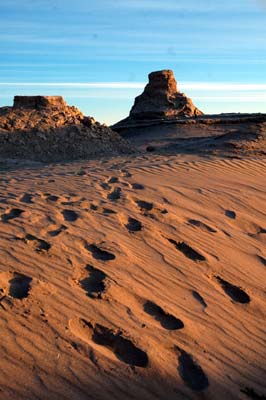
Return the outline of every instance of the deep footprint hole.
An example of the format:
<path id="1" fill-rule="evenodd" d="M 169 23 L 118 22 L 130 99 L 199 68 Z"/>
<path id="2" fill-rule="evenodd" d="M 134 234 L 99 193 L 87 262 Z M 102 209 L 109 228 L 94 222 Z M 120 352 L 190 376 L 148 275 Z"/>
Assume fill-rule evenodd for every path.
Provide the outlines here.
<path id="1" fill-rule="evenodd" d="M 136 183 L 132 183 L 131 185 L 132 189 L 137 190 L 144 190 L 144 186 L 142 184 Z"/>
<path id="2" fill-rule="evenodd" d="M 197 291 L 193 290 L 192 289 L 192 294 L 195 299 L 204 307 L 202 308 L 206 308 L 207 306 L 207 304 L 203 298 Z"/>
<path id="3" fill-rule="evenodd" d="M 1 218 L 3 222 L 7 222 L 12 219 L 18 218 L 18 217 L 25 211 L 17 208 L 15 208 L 11 210 L 7 213 L 2 215 Z"/>
<path id="4" fill-rule="evenodd" d="M 94 258 L 98 260 L 105 261 L 110 261 L 115 259 L 116 257 L 114 254 L 106 250 L 104 250 L 100 248 L 94 244 L 90 244 L 92 245 L 86 245 L 87 250 L 89 250 Z"/>
<path id="5" fill-rule="evenodd" d="M 141 200 L 137 200 L 135 201 L 138 206 L 141 210 L 150 211 L 153 209 L 153 203 L 148 202 Z"/>
<path id="6" fill-rule="evenodd" d="M 104 272 L 89 265 L 87 265 L 86 270 L 90 273 L 89 277 L 85 278 L 82 280 L 80 282 L 81 287 L 85 290 L 88 296 L 93 298 L 96 297 L 101 297 L 101 295 L 105 290 L 106 286 L 105 283 L 106 275 Z"/>
<path id="7" fill-rule="evenodd" d="M 20 202 L 26 203 L 28 204 L 33 203 L 32 199 L 32 195 L 28 193 L 26 193 L 20 198 Z"/>
<path id="8" fill-rule="evenodd" d="M 218 282 L 223 289 L 224 291 L 233 301 L 238 302 L 242 304 L 246 304 L 250 302 L 251 300 L 249 295 L 242 289 L 228 282 L 221 278 L 222 277 L 217 276 L 216 278 Z"/>
<path id="9" fill-rule="evenodd" d="M 211 233 L 216 233 L 217 231 L 211 227 L 204 223 L 198 220 L 193 219 L 189 219 L 188 222 L 188 223 L 192 225 L 200 228 Z"/>
<path id="10" fill-rule="evenodd" d="M 14 278 L 12 278 L 9 282 L 10 285 L 9 290 L 9 295 L 14 298 L 18 299 L 22 299 L 28 297 L 31 286 L 32 278 L 29 277 L 25 275 L 17 273 L 15 273 Z"/>
<path id="11" fill-rule="evenodd" d="M 75 222 L 78 218 L 79 217 L 77 213 L 73 210 L 63 210 L 62 213 L 63 216 L 65 221 L 70 222 Z"/>
<path id="12" fill-rule="evenodd" d="M 121 188 L 118 187 L 116 188 L 111 192 L 107 195 L 107 198 L 110 200 L 116 200 L 120 199 L 121 195 Z"/>
<path id="13" fill-rule="evenodd" d="M 59 228 L 48 232 L 50 236 L 54 237 L 58 236 L 61 232 L 65 231 L 68 228 L 64 225 L 61 225 Z"/>
<path id="14" fill-rule="evenodd" d="M 180 376 L 186 385 L 187 386 L 194 391 L 202 391 L 206 389 L 209 385 L 208 377 L 207 376 L 199 364 L 194 360 L 192 356 L 183 350 L 179 348 L 177 348 L 179 352 L 178 360 L 179 364 L 178 369 Z"/>
<path id="15" fill-rule="evenodd" d="M 136 218 L 129 217 L 126 225 L 125 225 L 129 232 L 137 232 L 142 230 L 142 226 L 141 222 L 135 219 Z"/>
<path id="16" fill-rule="evenodd" d="M 48 251 L 51 247 L 50 243 L 49 243 L 42 239 L 40 239 L 33 235 L 29 234 L 27 234 L 24 239 L 25 243 L 32 242 L 33 246 L 34 244 L 35 251 L 39 252 L 44 251 Z"/>
<path id="17" fill-rule="evenodd" d="M 236 213 L 234 211 L 230 210 L 226 210 L 225 213 L 226 216 L 231 219 L 236 219 Z"/>
<path id="18" fill-rule="evenodd" d="M 112 349 L 117 358 L 127 364 L 143 368 L 147 367 L 148 363 L 148 358 L 147 353 L 135 346 L 135 344 L 130 340 L 122 336 L 121 333 L 115 333 L 111 330 L 97 323 L 93 331 L 92 340 L 97 344 L 102 345 L 108 347 Z"/>
<path id="19" fill-rule="evenodd" d="M 249 398 L 255 400 L 266 400 L 266 396 L 262 394 L 262 395 L 257 393 L 253 388 L 245 387 L 246 388 L 239 390 L 243 393 Z"/>
<path id="20" fill-rule="evenodd" d="M 175 246 L 177 250 L 181 251 L 186 257 L 194 261 L 205 261 L 206 259 L 204 256 L 195 250 L 190 246 L 184 242 L 183 241 L 177 242 L 176 241 L 172 239 L 168 239 L 169 242 Z"/>
<path id="21" fill-rule="evenodd" d="M 150 301 L 148 301 L 144 304 L 143 308 L 145 312 L 155 318 L 160 323 L 162 327 L 168 330 L 176 330 L 184 328 L 184 323 L 179 319 L 170 314 L 166 313 L 163 309 L 154 303 Z"/>

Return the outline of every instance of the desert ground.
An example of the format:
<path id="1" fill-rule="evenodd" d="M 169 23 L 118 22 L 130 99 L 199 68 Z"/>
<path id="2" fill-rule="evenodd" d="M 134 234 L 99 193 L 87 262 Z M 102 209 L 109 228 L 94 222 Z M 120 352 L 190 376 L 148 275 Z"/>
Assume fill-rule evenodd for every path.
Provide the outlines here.
<path id="1" fill-rule="evenodd" d="M 1 163 L 0 180 L 0 238 L 0 301 L 0 400 L 85 400 L 136 399 L 140 400 L 163 399 L 265 399 L 266 349 L 265 317 L 266 281 L 266 221 L 265 200 L 266 164 L 264 158 L 247 157 L 230 158 L 188 155 L 169 155 L 148 153 L 86 161 L 53 164 L 23 163 Z"/>

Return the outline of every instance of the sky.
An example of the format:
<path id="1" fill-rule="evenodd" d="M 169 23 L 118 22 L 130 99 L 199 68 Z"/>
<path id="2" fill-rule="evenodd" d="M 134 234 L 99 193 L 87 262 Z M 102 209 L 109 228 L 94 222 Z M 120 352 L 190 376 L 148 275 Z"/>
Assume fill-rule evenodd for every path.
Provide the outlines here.
<path id="1" fill-rule="evenodd" d="M 206 113 L 235 112 L 266 112 L 266 0 L 189 0 L 183 1 L 173 0 L 7 0 L 0 0 L 0 106 L 12 105 L 14 95 L 62 95 L 70 105 L 76 105 L 84 114 L 92 116 L 101 122 L 111 124 L 127 116 L 136 96 L 141 93 L 147 81 L 149 72 L 164 69 L 173 69 L 180 90 L 192 98 L 197 107 Z"/>

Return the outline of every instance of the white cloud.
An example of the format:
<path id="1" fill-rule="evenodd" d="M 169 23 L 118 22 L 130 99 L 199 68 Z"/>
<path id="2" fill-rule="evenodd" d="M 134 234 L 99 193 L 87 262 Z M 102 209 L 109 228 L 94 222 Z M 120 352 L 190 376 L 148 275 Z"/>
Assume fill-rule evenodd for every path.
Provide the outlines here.
<path id="1" fill-rule="evenodd" d="M 0 82 L 0 86 L 9 87 L 57 87 L 68 88 L 101 89 L 143 89 L 147 82 Z M 225 92 L 240 91 L 266 91 L 266 83 L 246 84 L 239 83 L 217 82 L 184 82 L 182 83 L 178 83 L 178 87 L 182 90 L 189 90 L 212 91 L 227 91 Z"/>
<path id="2" fill-rule="evenodd" d="M 0 86 L 8 86 L 13 87 L 11 86 L 26 87 L 65 87 L 88 88 L 111 89 L 142 89 L 146 83 L 119 82 L 103 82 L 89 83 L 67 82 L 39 82 L 40 83 L 34 82 L 0 82 Z"/>
<path id="3" fill-rule="evenodd" d="M 184 89 L 191 90 L 214 91 L 252 91 L 256 90 L 261 91 L 266 91 L 266 83 L 252 84 L 233 83 L 219 82 L 183 82 L 185 83 L 180 83 L 179 86 L 182 90 Z"/>

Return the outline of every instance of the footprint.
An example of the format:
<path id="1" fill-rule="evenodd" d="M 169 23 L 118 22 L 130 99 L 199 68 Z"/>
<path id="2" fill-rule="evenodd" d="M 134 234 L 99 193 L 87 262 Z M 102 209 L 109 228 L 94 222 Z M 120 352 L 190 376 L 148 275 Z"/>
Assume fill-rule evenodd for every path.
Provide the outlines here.
<path id="1" fill-rule="evenodd" d="M 57 202 L 59 198 L 58 196 L 54 195 L 52 195 L 48 194 L 46 198 L 47 201 L 52 202 Z"/>
<path id="2" fill-rule="evenodd" d="M 40 252 L 47 251 L 51 248 L 51 245 L 49 243 L 42 239 L 40 239 L 35 236 L 30 234 L 25 234 L 27 235 L 23 238 L 15 238 L 18 240 L 23 240 L 26 244 L 30 244 L 36 252 Z"/>
<path id="3" fill-rule="evenodd" d="M 84 247 L 92 253 L 93 258 L 97 259 L 95 260 L 108 261 L 113 260 L 117 257 L 115 255 L 111 253 L 106 250 L 104 250 L 94 244 L 88 245 L 87 243 Z"/>
<path id="4" fill-rule="evenodd" d="M 86 265 L 86 270 L 90 273 L 89 277 L 85 278 L 82 280 L 80 282 L 81 287 L 85 290 L 88 296 L 92 298 L 102 298 L 102 294 L 105 290 L 106 289 L 106 285 L 105 280 L 107 276 L 104 272 L 98 269 L 97 269 L 90 265 Z"/>
<path id="5" fill-rule="evenodd" d="M 91 203 L 89 207 L 90 210 L 94 211 L 98 211 L 98 213 L 100 213 L 104 215 L 116 214 L 118 213 L 110 208 L 98 206 L 92 203 Z"/>
<path id="6" fill-rule="evenodd" d="M 164 203 L 171 205 L 171 203 L 167 198 L 163 197 L 162 199 Z"/>
<path id="7" fill-rule="evenodd" d="M 137 190 L 144 190 L 144 186 L 142 184 L 136 183 L 132 183 L 131 186 L 132 189 Z"/>
<path id="8" fill-rule="evenodd" d="M 135 202 L 142 212 L 143 211 L 151 211 L 153 208 L 153 203 L 148 202 L 141 200 L 136 200 Z"/>
<path id="9" fill-rule="evenodd" d="M 230 210 L 226 210 L 225 213 L 226 216 L 231 219 L 236 219 L 236 213 L 235 212 Z"/>
<path id="10" fill-rule="evenodd" d="M 25 275 L 17 273 L 14 273 L 14 278 L 9 281 L 10 286 L 9 291 L 9 295 L 14 298 L 21 299 L 28 297 L 30 289 L 32 278 L 29 277 Z"/>
<path id="11" fill-rule="evenodd" d="M 243 393 L 248 397 L 254 400 L 266 400 L 266 396 L 262 394 L 263 395 L 258 394 L 253 388 L 245 387 L 246 388 L 239 390 Z"/>
<path id="12" fill-rule="evenodd" d="M 74 210 L 70 210 L 66 209 L 61 212 L 63 216 L 65 221 L 69 222 L 73 222 L 77 220 L 79 216 Z"/>
<path id="13" fill-rule="evenodd" d="M 20 273 L 15 272 L 13 273 L 7 273 L 3 272 L 5 273 L 0 274 L 0 284 L 2 288 L 2 292 L 6 295 L 11 297 L 15 299 L 22 299 L 28 297 L 31 287 L 32 278 Z"/>
<path id="14" fill-rule="evenodd" d="M 142 226 L 141 222 L 131 217 L 129 217 L 126 225 L 125 225 L 128 230 L 128 231 L 132 233 L 133 232 L 141 231 L 142 230 Z"/>
<path id="15" fill-rule="evenodd" d="M 20 198 L 20 202 L 26 203 L 28 204 L 33 203 L 32 199 L 32 195 L 27 193 L 26 193 Z"/>
<path id="16" fill-rule="evenodd" d="M 248 233 L 248 235 L 258 240 L 263 242 L 264 243 L 265 243 L 266 237 L 266 229 L 265 229 L 261 227 L 260 227 L 258 231 L 255 233 Z"/>
<path id="17" fill-rule="evenodd" d="M 193 219 L 189 219 L 188 222 L 190 224 L 198 227 L 205 231 L 211 232 L 212 233 L 216 233 L 217 231 L 217 230 L 198 220 Z"/>
<path id="18" fill-rule="evenodd" d="M 8 213 L 2 214 L 1 218 L 3 222 L 7 222 L 12 219 L 18 218 L 18 217 L 25 211 L 17 208 L 13 208 L 15 209 L 11 209 Z"/>
<path id="19" fill-rule="evenodd" d="M 202 305 L 204 309 L 207 307 L 207 304 L 201 295 L 196 291 L 192 290 L 192 294 L 195 299 Z"/>
<path id="20" fill-rule="evenodd" d="M 105 206 L 102 210 L 102 212 L 104 215 L 117 214 L 117 212 L 109 208 L 105 208 Z"/>
<path id="21" fill-rule="evenodd" d="M 94 324 L 84 319 L 70 321 L 70 331 L 78 337 L 86 342 L 91 341 L 99 346 L 103 346 L 107 348 L 121 361 L 132 366 L 140 367 L 144 368 L 148 366 L 148 358 L 147 353 L 142 350 L 135 345 L 130 339 L 124 337 L 121 331 L 115 331 L 104 326 L 99 324 Z"/>
<path id="22" fill-rule="evenodd" d="M 209 381 L 207 376 L 204 372 L 200 365 L 195 361 L 191 355 L 180 348 L 176 345 L 176 349 L 179 353 L 178 359 L 179 363 L 178 370 L 180 376 L 184 382 L 186 386 L 187 386 L 194 391 L 202 391 L 206 389 L 209 385 Z"/>
<path id="23" fill-rule="evenodd" d="M 115 188 L 109 193 L 108 193 L 107 197 L 108 199 L 113 201 L 116 200 L 120 199 L 121 195 L 121 188 L 117 187 Z"/>
<path id="24" fill-rule="evenodd" d="M 257 255 L 258 258 L 261 263 L 265 266 L 266 266 L 266 258 L 263 257 L 259 255 Z"/>
<path id="25" fill-rule="evenodd" d="M 59 236 L 58 235 L 62 232 L 64 231 L 68 228 L 64 225 L 61 225 L 60 227 L 54 230 L 48 232 L 49 235 L 53 237 Z"/>
<path id="26" fill-rule="evenodd" d="M 162 327 L 168 330 L 176 330 L 184 328 L 184 323 L 179 319 L 167 313 L 160 307 L 154 303 L 150 301 L 147 301 L 143 306 L 144 311 L 148 314 L 155 318 L 160 323 Z"/>
<path id="27" fill-rule="evenodd" d="M 110 177 L 107 181 L 108 184 L 111 184 L 119 182 L 119 181 L 118 177 L 112 176 L 114 177 Z"/>
<path id="28" fill-rule="evenodd" d="M 106 182 L 104 182 L 99 185 L 105 190 L 109 190 L 110 188 L 109 184 Z"/>
<path id="29" fill-rule="evenodd" d="M 195 250 L 190 246 L 184 242 L 183 241 L 177 242 L 176 241 L 172 239 L 168 239 L 169 242 L 175 246 L 177 250 L 181 251 L 186 257 L 194 261 L 205 261 L 206 259 L 204 256 Z"/>
<path id="30" fill-rule="evenodd" d="M 249 303 L 251 300 L 249 295 L 242 289 L 226 281 L 225 280 L 218 276 L 216 276 L 216 279 L 225 292 L 233 301 L 238 302 L 244 304 Z"/>

